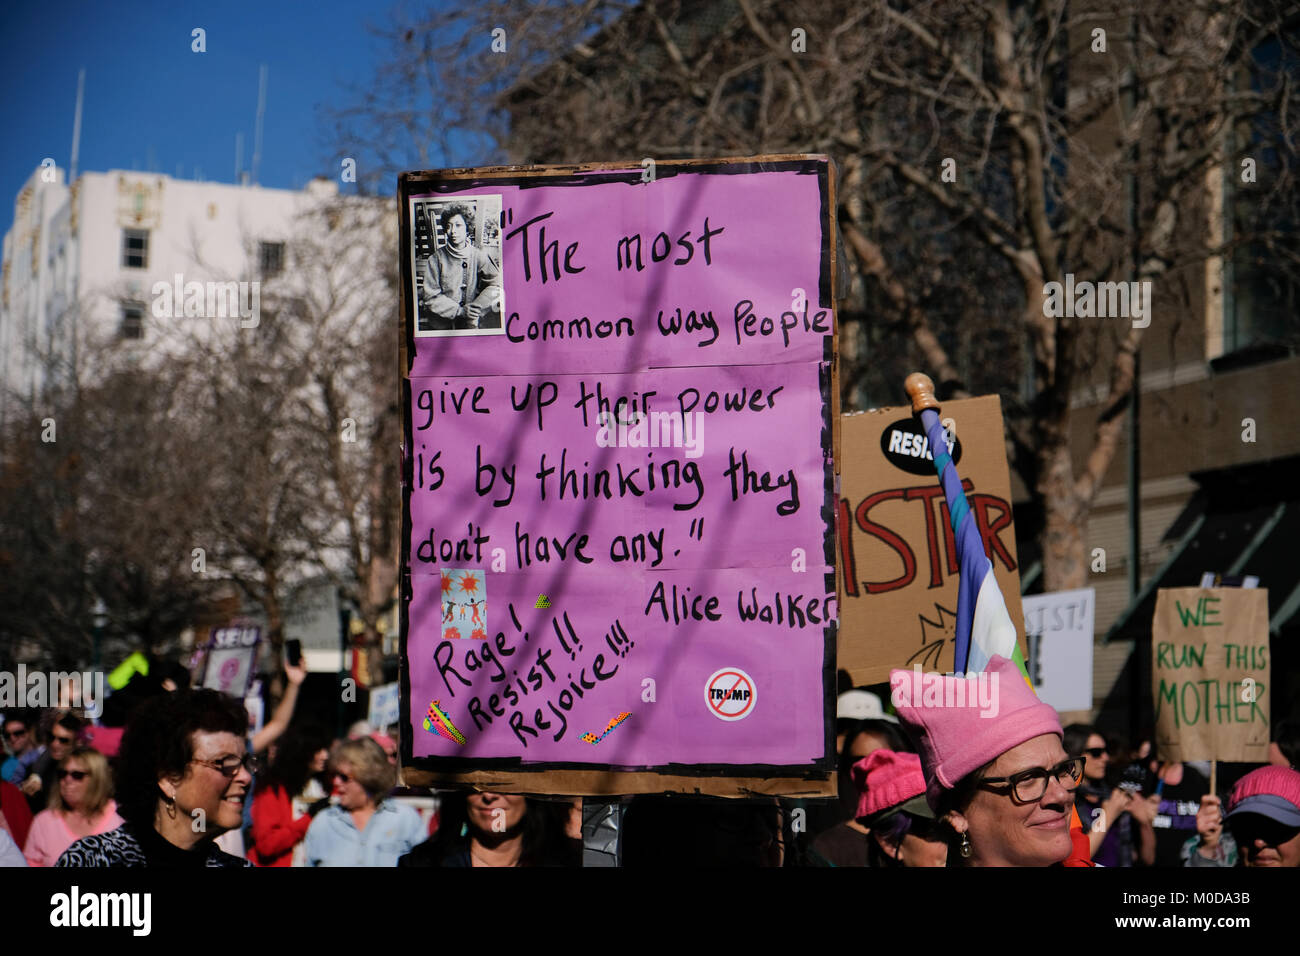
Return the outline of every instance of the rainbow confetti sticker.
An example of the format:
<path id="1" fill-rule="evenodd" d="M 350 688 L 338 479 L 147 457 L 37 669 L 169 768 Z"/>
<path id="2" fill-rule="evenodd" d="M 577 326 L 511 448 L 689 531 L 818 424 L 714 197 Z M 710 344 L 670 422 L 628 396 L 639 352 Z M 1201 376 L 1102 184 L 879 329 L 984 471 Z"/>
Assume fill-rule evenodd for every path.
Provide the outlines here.
<path id="1" fill-rule="evenodd" d="M 440 700 L 435 700 L 430 703 L 423 726 L 426 731 L 434 732 L 461 745 L 465 744 L 466 738 L 455 726 L 448 715 L 440 708 Z"/>
<path id="2" fill-rule="evenodd" d="M 598 736 L 589 732 L 582 735 L 580 739 L 593 745 L 597 744 L 602 740 L 622 722 L 632 715 L 628 712 L 621 712 L 609 722 L 604 732 Z"/>

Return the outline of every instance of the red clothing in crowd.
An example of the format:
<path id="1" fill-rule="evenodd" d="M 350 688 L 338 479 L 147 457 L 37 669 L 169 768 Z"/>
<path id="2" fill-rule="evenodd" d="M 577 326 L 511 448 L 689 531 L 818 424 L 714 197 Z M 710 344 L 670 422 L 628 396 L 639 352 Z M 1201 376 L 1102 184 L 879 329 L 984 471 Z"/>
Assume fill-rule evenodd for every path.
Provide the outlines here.
<path id="1" fill-rule="evenodd" d="M 291 797 L 282 786 L 272 785 L 262 789 L 254 796 L 251 810 L 253 822 L 252 827 L 252 844 L 247 853 L 247 858 L 257 866 L 288 867 L 292 865 L 293 849 L 305 836 L 313 818 L 306 813 L 294 819 Z"/>
<path id="2" fill-rule="evenodd" d="M 27 799 L 19 788 L 7 782 L 0 781 L 0 812 L 3 816 L 8 830 L 19 848 L 25 846 L 28 834 L 33 818 Z"/>

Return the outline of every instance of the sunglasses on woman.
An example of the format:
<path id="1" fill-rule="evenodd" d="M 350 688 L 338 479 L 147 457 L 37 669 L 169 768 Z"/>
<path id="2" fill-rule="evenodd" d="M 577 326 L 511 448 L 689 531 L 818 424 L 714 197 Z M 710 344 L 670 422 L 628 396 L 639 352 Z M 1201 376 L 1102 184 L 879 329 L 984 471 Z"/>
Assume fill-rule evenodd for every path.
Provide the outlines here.
<path id="1" fill-rule="evenodd" d="M 1266 847 L 1276 848 L 1300 835 L 1300 828 L 1288 826 L 1272 819 L 1256 815 L 1246 814 L 1238 818 L 1233 818 L 1226 821 L 1229 830 L 1241 848 L 1249 848 L 1254 846 L 1256 840 L 1262 840 Z"/>
<path id="2" fill-rule="evenodd" d="M 86 771 L 59 769 L 57 773 L 58 780 L 62 780 L 70 777 L 75 781 L 82 781 L 90 774 Z"/>
<path id="3" fill-rule="evenodd" d="M 257 774 L 261 768 L 260 762 L 254 754 L 246 754 L 242 757 L 231 755 L 226 757 L 219 761 L 195 759 L 191 762 L 202 764 L 217 770 L 229 779 L 237 775 L 241 766 L 245 767 L 252 774 Z"/>

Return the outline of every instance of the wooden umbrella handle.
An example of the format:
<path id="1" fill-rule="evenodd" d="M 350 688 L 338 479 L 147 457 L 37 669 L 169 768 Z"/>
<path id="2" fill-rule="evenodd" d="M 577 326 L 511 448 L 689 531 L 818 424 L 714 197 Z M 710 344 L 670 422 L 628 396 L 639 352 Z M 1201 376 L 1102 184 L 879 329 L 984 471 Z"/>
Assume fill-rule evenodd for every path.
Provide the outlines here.
<path id="1" fill-rule="evenodd" d="M 917 372 L 908 376 L 904 384 L 905 389 L 911 400 L 913 413 L 918 414 L 925 409 L 940 410 L 940 405 L 934 395 L 934 385 L 931 379 L 923 373 Z"/>

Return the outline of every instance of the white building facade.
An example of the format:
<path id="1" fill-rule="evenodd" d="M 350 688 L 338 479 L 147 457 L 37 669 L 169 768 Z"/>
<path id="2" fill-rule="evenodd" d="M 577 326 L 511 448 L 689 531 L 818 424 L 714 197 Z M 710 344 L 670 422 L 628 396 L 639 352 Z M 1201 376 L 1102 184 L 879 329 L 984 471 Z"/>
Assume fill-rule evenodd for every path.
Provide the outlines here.
<path id="1" fill-rule="evenodd" d="M 208 334 L 216 320 L 232 319 L 221 327 L 256 327 L 256 317 L 248 317 L 256 285 L 285 273 L 290 266 L 287 250 L 300 215 L 338 196 L 335 182 L 319 178 L 300 191 L 182 180 L 160 174 L 122 171 L 86 172 L 69 187 L 63 170 L 51 165 L 38 167 L 16 197 L 13 224 L 3 239 L 3 281 L 0 287 L 0 419 L 16 406 L 33 407 L 47 389 L 92 377 L 97 358 L 108 348 L 121 349 L 143 361 L 166 355 L 178 328 L 184 337 Z M 192 281 L 203 284 L 202 310 L 195 310 L 197 287 L 183 288 Z"/>

